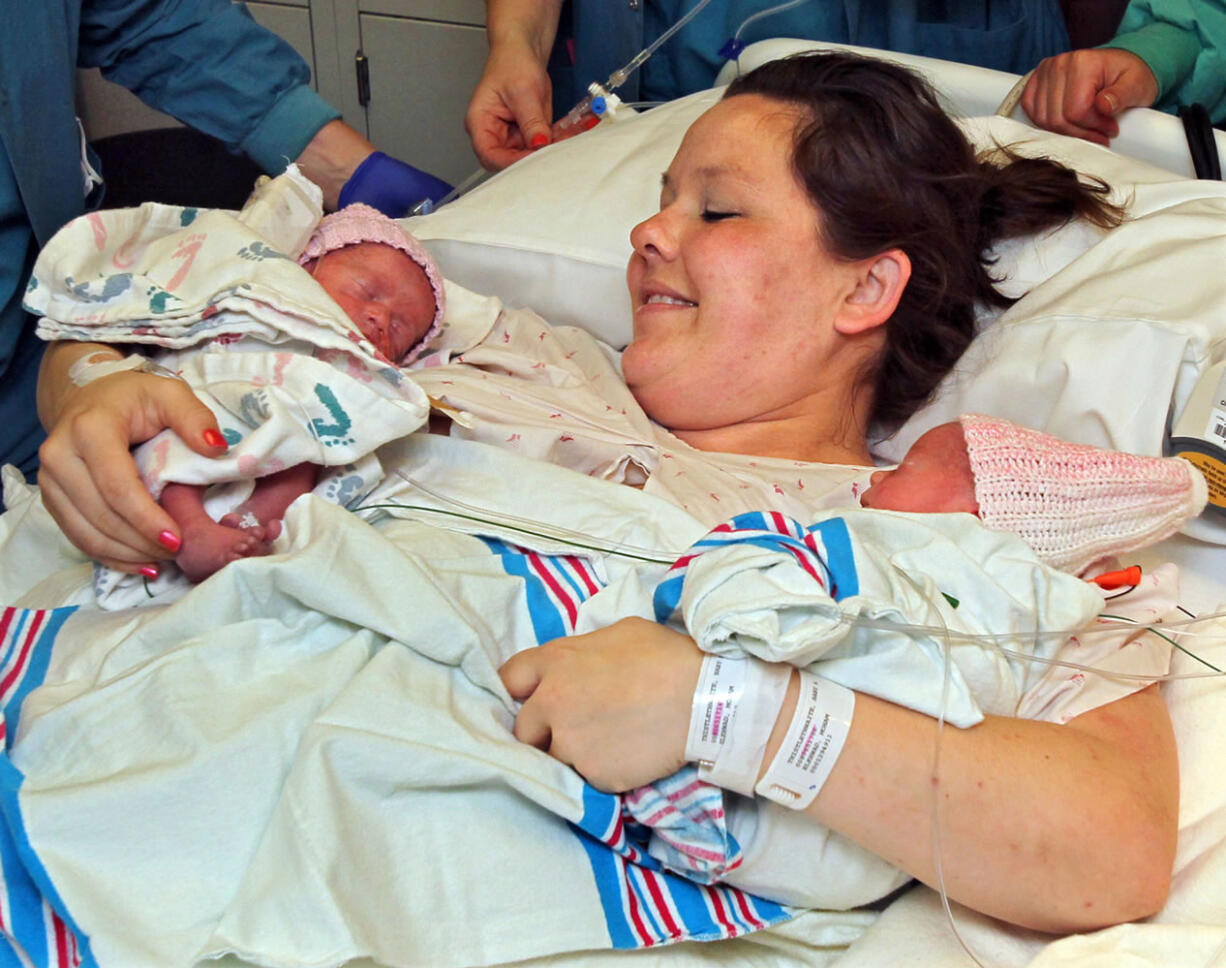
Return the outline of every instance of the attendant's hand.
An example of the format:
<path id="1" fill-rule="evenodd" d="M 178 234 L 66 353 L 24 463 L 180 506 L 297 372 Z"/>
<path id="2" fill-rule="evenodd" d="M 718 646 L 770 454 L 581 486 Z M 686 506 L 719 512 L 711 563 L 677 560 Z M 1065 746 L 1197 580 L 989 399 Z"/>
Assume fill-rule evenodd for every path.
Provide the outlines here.
<path id="1" fill-rule="evenodd" d="M 703 656 L 689 637 L 640 618 L 627 618 L 597 632 L 559 639 L 514 655 L 499 672 L 510 695 L 523 703 L 515 724 L 515 737 L 572 766 L 597 788 L 617 792 L 631 789 L 676 772 L 685 762 L 684 753 L 692 699 Z"/>
<path id="2" fill-rule="evenodd" d="M 551 131 L 552 97 L 551 83 L 544 66 L 526 44 L 505 44 L 490 52 L 483 75 L 474 91 L 466 114 L 465 125 L 477 157 L 485 168 L 495 171 L 503 169 L 553 140 Z"/>
<path id="3" fill-rule="evenodd" d="M 394 218 L 400 218 L 425 197 L 436 201 L 451 190 L 451 186 L 432 175 L 376 150 L 375 146 L 353 128 L 338 119 L 323 125 L 295 161 L 304 175 L 321 188 L 325 210 L 332 210 L 356 202 L 363 202 Z"/>
<path id="4" fill-rule="evenodd" d="M 64 393 L 54 425 L 40 451 L 41 466 L 38 477 L 43 501 L 68 538 L 87 555 L 123 572 L 135 573 L 158 560 L 172 557 L 181 535 L 175 521 L 150 497 L 128 449 L 170 427 L 193 451 L 208 457 L 218 456 L 227 450 L 214 416 L 183 381 L 131 370 L 103 377 Z"/>
<path id="5" fill-rule="evenodd" d="M 1157 99 L 1158 89 L 1155 75 L 1143 59 L 1126 50 L 1109 48 L 1079 50 L 1044 59 L 1035 70 L 1023 93 L 1021 104 L 1031 120 L 1040 127 L 1060 133 L 1076 136 L 1103 145 L 1118 135 L 1119 127 L 1116 117 L 1128 107 L 1149 107 Z"/>

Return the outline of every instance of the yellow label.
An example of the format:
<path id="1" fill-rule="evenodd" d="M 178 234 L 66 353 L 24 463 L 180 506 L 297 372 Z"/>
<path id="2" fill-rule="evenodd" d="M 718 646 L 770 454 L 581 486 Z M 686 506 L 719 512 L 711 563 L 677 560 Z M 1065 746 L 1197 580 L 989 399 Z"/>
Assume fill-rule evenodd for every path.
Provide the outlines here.
<path id="1" fill-rule="evenodd" d="M 1183 451 L 1174 455 L 1186 459 L 1202 472 L 1208 485 L 1208 503 L 1219 508 L 1226 508 L 1226 463 L 1216 457 L 1193 451 Z"/>

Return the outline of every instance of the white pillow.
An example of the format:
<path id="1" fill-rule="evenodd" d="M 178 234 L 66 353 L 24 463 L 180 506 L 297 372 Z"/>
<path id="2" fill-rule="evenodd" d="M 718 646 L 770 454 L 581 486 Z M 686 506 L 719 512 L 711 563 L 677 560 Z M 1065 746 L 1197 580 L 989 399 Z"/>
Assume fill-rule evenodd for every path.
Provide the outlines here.
<path id="1" fill-rule="evenodd" d="M 1040 238 L 1002 246 L 997 270 L 1010 294 L 1029 293 L 979 336 L 935 400 L 877 449 L 881 460 L 896 460 L 923 429 L 964 412 L 988 412 L 1087 443 L 1146 453 L 1160 453 L 1171 409 L 1181 409 L 1199 372 L 1221 355 L 1226 323 L 1226 183 L 1192 181 L 1089 143 L 1040 131 L 1004 117 L 967 121 L 967 131 L 978 144 L 1007 143 L 1026 153 L 1046 154 L 1114 184 L 1117 198 L 1130 201 L 1131 221 L 1108 233 L 1078 223 Z M 445 274 L 468 288 L 498 296 L 509 304 L 531 306 L 552 322 L 577 324 L 619 347 L 630 338 L 630 315 L 624 280 L 629 228 L 658 209 L 659 180 L 690 122 L 721 96 L 714 88 L 627 119 L 608 122 L 577 138 L 543 149 L 437 213 L 406 223 L 437 255 Z"/>

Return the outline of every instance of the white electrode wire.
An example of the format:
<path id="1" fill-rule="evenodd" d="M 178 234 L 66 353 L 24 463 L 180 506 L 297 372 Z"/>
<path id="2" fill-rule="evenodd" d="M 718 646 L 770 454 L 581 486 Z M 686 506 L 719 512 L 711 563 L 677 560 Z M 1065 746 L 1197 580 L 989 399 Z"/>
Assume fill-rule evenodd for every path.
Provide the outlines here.
<path id="1" fill-rule="evenodd" d="M 1209 959 L 1205 964 L 1205 968 L 1221 968 L 1226 957 L 1226 939 L 1225 937 L 1216 950 L 1211 954 Z"/>
<path id="2" fill-rule="evenodd" d="M 752 14 L 743 21 L 737 29 L 733 39 L 738 41 L 746 28 L 753 23 L 759 20 L 795 7 L 811 0 L 786 0 L 786 2 Z"/>
<path id="3" fill-rule="evenodd" d="M 645 548 L 626 543 L 611 542 L 588 534 L 523 518 L 504 512 L 496 512 L 470 505 L 455 498 L 435 491 L 397 469 L 395 474 L 412 487 L 445 507 L 412 506 L 393 501 L 360 507 L 355 510 L 400 509 L 454 516 L 480 524 L 485 524 L 533 537 L 541 538 L 581 549 L 658 564 L 672 564 L 686 549 L 666 550 Z"/>
<path id="4" fill-rule="evenodd" d="M 407 504 L 393 499 L 359 507 L 355 511 L 408 511 L 450 517 L 576 548 L 654 564 L 671 564 L 687 550 L 650 548 L 606 540 L 586 533 L 472 505 L 433 490 L 396 469 L 396 476 L 442 506 L 436 507 Z M 1089 673 L 1102 674 L 1095 667 L 1055 657 L 1045 657 L 1017 650 L 1004 643 L 1014 643 L 1023 632 L 981 633 L 954 631 L 944 624 L 939 627 L 843 613 L 835 620 L 850 627 L 873 629 L 941 641 L 947 649 L 953 645 L 991 646 L 1008 659 Z M 1175 622 L 1161 623 L 1161 633 L 1157 626 L 1113 616 L 1090 628 L 1041 631 L 1036 629 L 1029 633 L 1036 647 L 1044 641 L 1062 643 L 1074 635 L 1083 638 L 1127 630 L 1148 631 L 1167 639 L 1180 651 L 1205 667 L 1204 671 L 1170 673 L 1160 676 L 1111 671 L 1111 678 L 1148 683 L 1222 676 L 1226 673 L 1167 637 L 1163 632 L 1173 632 L 1182 638 L 1198 636 L 1192 627 L 1225 618 L 1226 612 L 1216 612 Z"/>
<path id="5" fill-rule="evenodd" d="M 947 634 L 942 636 L 944 661 L 941 699 L 937 718 L 932 760 L 930 789 L 932 797 L 931 824 L 932 856 L 937 887 L 948 924 L 956 940 L 971 960 L 980 968 L 987 968 L 971 948 L 958 928 L 949 899 L 944 876 L 942 830 L 943 812 L 940 785 L 941 751 L 952 680 L 953 659 L 950 651 L 952 644 Z M 907 580 L 917 592 L 924 592 L 910 575 L 905 575 Z M 945 633 L 950 632 L 946 626 Z"/>
<path id="6" fill-rule="evenodd" d="M 700 0 L 675 23 L 635 56 L 627 64 L 610 75 L 605 85 L 606 89 L 611 92 L 623 85 L 631 73 L 643 64 L 654 52 L 688 23 L 703 9 L 709 4 L 711 0 Z"/>

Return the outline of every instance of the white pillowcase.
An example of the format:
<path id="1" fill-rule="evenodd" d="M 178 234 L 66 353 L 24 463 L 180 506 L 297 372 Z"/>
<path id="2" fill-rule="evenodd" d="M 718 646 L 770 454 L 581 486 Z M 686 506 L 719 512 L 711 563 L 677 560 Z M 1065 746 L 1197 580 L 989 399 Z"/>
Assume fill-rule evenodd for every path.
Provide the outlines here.
<path id="1" fill-rule="evenodd" d="M 1046 154 L 1113 184 L 1116 199 L 1128 201 L 1131 220 L 1109 233 L 1077 223 L 1038 238 L 1002 245 L 996 271 L 1007 294 L 1027 294 L 998 320 L 983 319 L 984 330 L 931 404 L 876 448 L 881 461 L 895 461 L 924 429 L 968 411 L 995 414 L 1078 441 L 1142 453 L 1160 453 L 1170 413 L 1182 407 L 1199 372 L 1221 355 L 1226 323 L 1226 183 L 1189 180 L 1083 141 L 1042 132 L 1016 121 L 997 117 L 966 121 L 968 133 L 981 147 L 1004 142 L 1027 154 Z M 509 304 L 531 306 L 552 322 L 580 325 L 618 347 L 630 337 L 630 310 L 624 279 L 631 227 L 657 210 L 659 181 L 690 122 L 720 97 L 721 88 L 695 94 L 629 119 L 606 122 L 586 134 L 539 151 L 439 212 L 405 223 L 437 255 L 446 276 L 471 289 L 498 296 Z"/>

